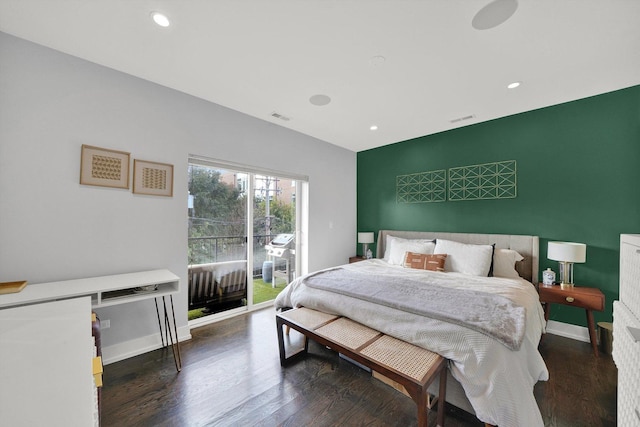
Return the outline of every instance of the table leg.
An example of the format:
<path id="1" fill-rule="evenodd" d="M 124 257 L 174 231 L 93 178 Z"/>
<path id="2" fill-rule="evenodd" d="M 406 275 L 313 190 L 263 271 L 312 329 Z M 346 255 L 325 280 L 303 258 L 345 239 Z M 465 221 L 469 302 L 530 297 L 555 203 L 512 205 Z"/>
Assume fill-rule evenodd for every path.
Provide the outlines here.
<path id="1" fill-rule="evenodd" d="M 545 322 L 548 322 L 550 313 L 550 308 L 551 304 L 548 302 L 547 302 L 543 304 L 544 314 Z M 546 332 L 545 333 L 541 336 L 539 344 L 540 343 L 542 343 L 542 339 L 543 340 L 546 333 Z M 545 328 L 545 332 L 546 330 L 546 326 Z"/>
<path id="2" fill-rule="evenodd" d="M 157 316 L 158 323 L 161 337 L 162 345 L 164 347 L 168 346 L 165 343 L 165 336 L 163 333 L 162 325 L 161 323 L 159 311 L 157 298 L 154 298 L 155 305 Z"/>
<path id="3" fill-rule="evenodd" d="M 163 347 L 167 348 L 170 344 L 171 347 L 177 372 L 181 372 L 182 365 L 179 341 L 178 336 L 177 325 L 175 317 L 175 310 L 172 295 L 169 295 L 173 322 L 171 322 L 169 315 L 165 296 L 162 296 L 162 300 L 163 316 L 164 322 L 161 322 L 158 307 L 158 297 L 154 298 L 158 317 L 159 327 Z M 175 342 L 174 339 L 174 333 L 175 335 Z M 173 326 L 173 332 L 172 329 L 172 324 Z"/>
<path id="4" fill-rule="evenodd" d="M 592 310 L 587 309 L 586 312 L 590 340 L 595 356 L 599 358 L 599 351 L 598 351 L 596 335 L 595 330 L 595 324 Z"/>
<path id="5" fill-rule="evenodd" d="M 545 321 L 547 321 L 548 323 L 550 312 L 551 303 L 547 302 L 544 305 L 544 315 Z"/>
<path id="6" fill-rule="evenodd" d="M 182 363 L 180 349 L 180 345 L 178 337 L 177 325 L 175 316 L 175 312 L 173 300 L 172 295 L 170 295 L 170 300 L 173 320 L 173 324 L 176 338 L 176 349 L 177 353 L 176 366 L 176 367 L 179 373 L 180 372 L 182 367 Z M 175 359 L 175 354 L 176 352 L 174 352 L 174 357 Z"/>

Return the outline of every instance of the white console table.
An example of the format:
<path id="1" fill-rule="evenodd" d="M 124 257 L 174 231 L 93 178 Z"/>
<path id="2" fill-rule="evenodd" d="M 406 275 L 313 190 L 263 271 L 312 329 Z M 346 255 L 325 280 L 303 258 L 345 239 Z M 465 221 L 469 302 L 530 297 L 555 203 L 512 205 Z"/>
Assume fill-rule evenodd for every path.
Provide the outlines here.
<path id="1" fill-rule="evenodd" d="M 151 298 L 155 299 L 157 317 L 163 346 L 167 346 L 171 343 L 177 370 L 181 371 L 181 360 L 172 295 L 179 292 L 179 277 L 168 270 L 163 269 L 115 275 L 86 278 L 54 282 L 27 285 L 21 292 L 17 293 L 0 295 L 0 309 L 57 300 L 67 299 L 85 296 L 91 296 L 91 304 L 93 308 L 98 308 L 139 301 Z M 143 291 L 136 289 L 156 284 L 157 289 L 152 291 Z M 165 296 L 169 296 L 171 308 L 171 321 L 167 307 Z M 162 322 L 157 299 L 161 297 L 163 309 Z"/>
<path id="2" fill-rule="evenodd" d="M 38 284 L 28 284 L 20 293 L 0 294 L 0 425 L 28 426 L 33 425 L 53 425 L 84 426 L 91 425 L 92 412 L 91 407 L 91 387 L 93 375 L 91 363 L 92 346 L 90 320 L 92 308 L 104 307 L 154 298 L 163 346 L 168 346 L 171 341 L 177 371 L 181 371 L 181 360 L 172 295 L 180 291 L 179 277 L 166 269 Z M 148 291 L 135 289 L 156 284 L 158 289 Z M 168 311 L 166 297 L 170 298 L 172 320 Z M 163 308 L 163 322 L 158 307 L 159 299 Z"/>
<path id="3" fill-rule="evenodd" d="M 90 296 L 92 307 L 97 308 L 137 301 L 145 299 L 171 295 L 179 292 L 179 278 L 168 270 L 154 270 L 141 272 L 77 279 L 64 281 L 33 284 L 28 284 L 21 292 L 9 294 L 0 295 L 0 308 L 31 304 L 48 301 L 73 298 L 83 296 Z M 136 292 L 135 288 L 143 287 L 150 285 L 158 285 L 158 290 L 151 292 Z"/>

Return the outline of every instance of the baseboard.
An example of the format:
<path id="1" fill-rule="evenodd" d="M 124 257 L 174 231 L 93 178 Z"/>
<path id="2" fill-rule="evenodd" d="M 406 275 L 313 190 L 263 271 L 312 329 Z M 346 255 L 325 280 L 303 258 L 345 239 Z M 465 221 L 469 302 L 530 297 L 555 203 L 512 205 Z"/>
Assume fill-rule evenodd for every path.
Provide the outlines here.
<path id="1" fill-rule="evenodd" d="M 550 320 L 547 323 L 546 332 L 552 334 L 576 340 L 586 342 L 590 342 L 588 328 L 556 321 Z"/>
<path id="2" fill-rule="evenodd" d="M 151 351 L 158 349 L 162 347 L 161 337 L 159 333 L 154 334 L 127 341 L 102 348 L 102 360 L 104 365 L 110 364 Z M 178 328 L 178 340 L 181 342 L 191 339 L 190 328 L 187 326 Z"/>

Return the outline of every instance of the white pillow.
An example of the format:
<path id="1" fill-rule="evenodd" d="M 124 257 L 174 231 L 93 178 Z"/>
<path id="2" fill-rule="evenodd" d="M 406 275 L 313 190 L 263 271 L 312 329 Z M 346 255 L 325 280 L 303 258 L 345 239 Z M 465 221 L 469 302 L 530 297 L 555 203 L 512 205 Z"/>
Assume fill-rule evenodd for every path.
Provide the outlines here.
<path id="1" fill-rule="evenodd" d="M 493 259 L 493 277 L 516 278 L 520 277 L 518 273 L 515 269 L 515 263 L 524 259 L 524 257 L 516 251 L 509 249 L 495 249 Z"/>
<path id="2" fill-rule="evenodd" d="M 409 239 L 405 239 L 388 235 L 386 236 L 385 251 L 383 259 L 384 260 L 388 262 L 389 262 L 391 251 L 391 247 L 392 243 L 394 240 L 401 241 L 406 241 Z"/>
<path id="3" fill-rule="evenodd" d="M 488 276 L 493 256 L 494 245 L 481 245 L 467 244 L 441 239 L 437 239 L 434 252 L 440 254 L 447 254 L 445 265 L 445 271 L 450 272 L 457 272 L 471 275 L 484 277 Z"/>
<path id="4" fill-rule="evenodd" d="M 391 236 L 387 236 L 387 244 L 385 252 L 385 259 L 389 264 L 396 265 L 404 265 L 404 261 L 406 252 L 411 252 L 425 254 L 433 254 L 434 252 L 435 244 L 433 240 L 421 239 L 407 239 Z"/>

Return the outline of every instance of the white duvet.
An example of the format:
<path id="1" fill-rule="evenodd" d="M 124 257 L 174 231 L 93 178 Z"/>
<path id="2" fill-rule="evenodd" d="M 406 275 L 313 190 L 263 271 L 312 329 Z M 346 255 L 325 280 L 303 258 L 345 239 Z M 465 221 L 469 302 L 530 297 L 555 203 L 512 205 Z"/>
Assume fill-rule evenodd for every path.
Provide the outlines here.
<path id="1" fill-rule="evenodd" d="M 471 276 L 457 273 L 443 273 L 412 269 L 391 265 L 382 260 L 375 259 L 346 265 L 341 267 L 374 274 L 379 277 L 405 275 L 412 280 L 427 282 L 438 285 L 499 294 L 526 308 L 526 332 L 520 350 L 514 351 L 488 336 L 465 327 L 425 317 L 355 298 L 309 287 L 304 284 L 305 277 L 297 278 L 279 294 L 276 300 L 276 308 L 302 306 L 344 316 L 387 334 L 433 351 L 451 360 L 450 368 L 452 374 L 461 384 L 478 417 L 481 421 L 502 427 L 515 426 L 543 426 L 543 421 L 533 393 L 533 387 L 538 380 L 548 380 L 548 372 L 537 347 L 545 326 L 544 316 L 535 288 L 524 279 L 513 279 Z M 464 307 L 455 306 L 451 310 L 464 310 Z"/>

